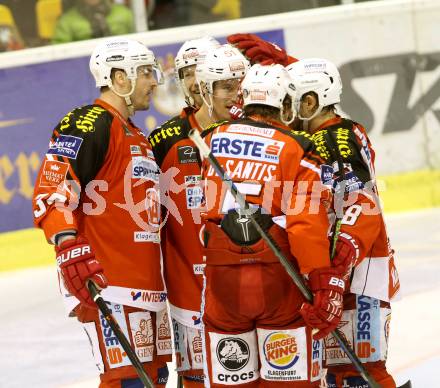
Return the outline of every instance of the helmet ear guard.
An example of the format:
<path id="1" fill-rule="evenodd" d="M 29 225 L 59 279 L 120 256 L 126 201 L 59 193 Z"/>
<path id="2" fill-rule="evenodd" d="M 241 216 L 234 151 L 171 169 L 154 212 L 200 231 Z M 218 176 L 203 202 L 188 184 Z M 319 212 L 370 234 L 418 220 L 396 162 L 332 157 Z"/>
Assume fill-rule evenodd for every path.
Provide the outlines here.
<path id="1" fill-rule="evenodd" d="M 318 116 L 325 107 L 339 103 L 342 90 L 342 84 L 339 72 L 336 66 L 331 62 L 325 59 L 317 58 L 309 58 L 300 60 L 286 67 L 286 69 L 290 77 L 290 81 L 295 91 L 294 106 L 300 120 L 308 121 Z M 302 117 L 299 113 L 301 101 L 304 95 L 313 91 L 317 96 L 318 102 L 318 106 L 314 113 L 309 117 Z"/>

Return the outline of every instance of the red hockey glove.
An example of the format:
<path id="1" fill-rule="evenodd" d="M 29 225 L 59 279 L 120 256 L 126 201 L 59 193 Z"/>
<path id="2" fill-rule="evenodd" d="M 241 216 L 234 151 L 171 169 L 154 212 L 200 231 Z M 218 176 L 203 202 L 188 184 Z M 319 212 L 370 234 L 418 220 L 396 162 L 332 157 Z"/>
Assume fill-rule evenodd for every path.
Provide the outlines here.
<path id="1" fill-rule="evenodd" d="M 83 236 L 65 241 L 58 247 L 56 247 L 57 263 L 60 269 L 67 290 L 73 295 L 82 303 L 90 308 L 98 308 L 91 297 L 86 284 L 87 280 L 91 280 L 100 288 L 106 288 L 108 284 L 103 272 L 103 268 L 95 257 L 95 255 L 87 240 Z"/>
<path id="2" fill-rule="evenodd" d="M 334 267 L 314 269 L 309 275 L 309 281 L 310 287 L 314 295 L 313 305 L 306 303 L 303 304 L 300 310 L 301 315 L 308 326 L 319 330 L 319 332 L 313 335 L 313 339 L 318 340 L 325 337 L 332 331 L 336 329 L 342 315 L 343 307 L 343 294 L 345 286 L 345 282 Z"/>
<path id="3" fill-rule="evenodd" d="M 359 247 L 355 239 L 346 233 L 340 233 L 337 240 L 336 245 L 335 253 L 334 257 L 332 261 L 332 266 L 336 268 L 338 272 L 342 275 L 343 279 L 348 287 L 352 269 L 356 262 L 359 257 Z"/>
<path id="4" fill-rule="evenodd" d="M 288 56 L 285 50 L 272 43 L 268 42 L 253 34 L 234 34 L 227 37 L 227 41 L 239 49 L 250 60 L 252 64 L 258 63 L 262 65 L 279 64 L 286 66 L 297 61 L 298 59 Z"/>

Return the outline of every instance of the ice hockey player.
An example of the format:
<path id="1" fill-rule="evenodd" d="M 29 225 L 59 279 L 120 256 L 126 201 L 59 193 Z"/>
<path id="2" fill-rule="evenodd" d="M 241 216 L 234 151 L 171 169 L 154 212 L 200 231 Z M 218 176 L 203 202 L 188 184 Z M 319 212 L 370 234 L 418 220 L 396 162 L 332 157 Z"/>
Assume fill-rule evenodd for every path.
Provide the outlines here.
<path id="1" fill-rule="evenodd" d="M 282 65 L 264 66 L 254 65 L 247 74 L 241 85 L 246 119 L 212 127 L 202 133 L 212 152 L 253 208 L 254 215 L 262 226 L 276 241 L 281 250 L 307 278 L 315 296 L 314 306 L 304 303 L 304 298 L 276 257 L 250 223 L 248 214 L 238 209 L 233 197 L 207 162 L 203 162 L 202 177 L 207 181 L 204 240 L 204 253 L 206 257 L 203 322 L 205 339 L 204 345 L 208 379 L 205 385 L 213 387 L 235 386 L 240 387 L 274 386 L 279 387 L 318 387 L 320 383 L 322 348 L 320 339 L 336 327 L 342 312 L 342 303 L 344 263 L 339 268 L 331 267 L 327 234 L 329 226 L 326 204 L 330 201 L 329 190 L 320 183 L 319 165 L 322 161 L 307 138 L 290 134 L 289 127 L 283 124 L 292 114 L 289 108 L 286 84 L 289 76 Z M 319 330 L 312 339 L 312 327 Z"/>
<path id="2" fill-rule="evenodd" d="M 48 242 L 55 245 L 61 290 L 68 312 L 82 322 L 89 339 L 100 374 L 100 387 L 109 388 L 143 386 L 114 333 L 89 295 L 86 284 L 89 279 L 97 284 L 120 326 L 143 364 L 146 371 L 157 386 L 165 386 L 168 376 L 167 361 L 171 360 L 172 346 L 166 306 L 166 293 L 162 278 L 158 227 L 161 221 L 157 184 L 159 173 L 150 147 L 146 138 L 130 119 L 134 112 L 148 109 L 152 92 L 160 82 L 161 74 L 152 51 L 139 42 L 123 38 L 113 38 L 100 43 L 94 50 L 90 59 L 90 70 L 100 91 L 100 97 L 91 104 L 72 110 L 55 127 L 36 182 L 33 205 L 36 226 L 43 229 Z"/>
<path id="3" fill-rule="evenodd" d="M 202 256 L 200 234 L 201 222 L 199 213 L 203 198 L 200 170 L 200 158 L 197 149 L 188 137 L 189 130 L 194 127 L 199 130 L 215 121 L 229 118 L 228 108 L 237 99 L 238 85 L 248 66 L 246 59 L 235 49 L 229 46 L 223 47 L 212 38 L 207 37 L 185 42 L 177 54 L 175 61 L 176 69 L 188 106 L 178 116 L 171 119 L 153 131 L 149 137 L 152 148 L 163 177 L 161 187 L 162 192 L 166 192 L 166 202 L 175 204 L 179 214 L 173 214 L 171 206 L 164 205 L 170 210 L 163 231 L 163 247 L 165 266 L 165 276 L 174 333 L 177 370 L 182 377 L 185 387 L 203 386 L 203 370 L 202 341 L 200 312 L 204 265 Z M 204 71 L 204 84 L 208 83 L 214 92 L 214 96 L 206 94 L 204 98 L 213 101 L 214 107 L 210 110 L 202 98 L 199 85 L 195 78 L 195 67 L 203 67 L 206 62 L 224 70 L 220 74 Z M 234 74 L 230 70 L 230 64 L 237 68 Z M 228 50 L 232 50 L 232 56 L 227 56 Z M 170 182 L 177 186 L 171 188 Z"/>
<path id="4" fill-rule="evenodd" d="M 367 369 L 379 384 L 386 388 L 395 388 L 395 383 L 385 366 L 388 347 L 389 326 L 391 315 L 390 302 L 398 293 L 400 285 L 379 202 L 374 169 L 374 152 L 365 130 L 359 123 L 340 117 L 335 110 L 335 105 L 339 104 L 342 91 L 342 85 L 339 73 L 335 65 L 328 60 L 312 58 L 301 60 L 287 67 L 293 85 L 294 107 L 297 111 L 298 125 L 309 133 L 326 163 L 320 167 L 323 182 L 335 190 L 334 213 L 342 219 L 336 246 L 337 257 L 333 260 L 336 266 L 339 258 L 344 257 L 351 261 L 344 278 L 348 285 L 344 299 L 344 311 L 339 327 Z M 328 370 L 327 379 L 328 388 L 343 387 L 355 388 L 369 386 L 330 335 L 325 340 L 325 357 Z"/>

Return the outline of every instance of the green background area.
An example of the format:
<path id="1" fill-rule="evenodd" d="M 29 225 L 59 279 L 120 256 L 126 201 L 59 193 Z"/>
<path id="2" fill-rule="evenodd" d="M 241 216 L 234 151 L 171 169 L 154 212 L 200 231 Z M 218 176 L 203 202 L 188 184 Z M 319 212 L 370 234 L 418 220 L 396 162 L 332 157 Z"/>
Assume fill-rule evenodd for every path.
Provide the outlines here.
<path id="1" fill-rule="evenodd" d="M 378 182 L 381 198 L 383 202 L 385 212 L 398 212 L 435 207 L 440 207 L 440 170 L 426 170 L 422 171 L 414 172 L 383 177 L 378 177 Z M 0 271 L 16 270 L 25 268 L 49 265 L 55 265 L 55 255 L 53 247 L 47 243 L 42 231 L 35 229 L 26 229 L 24 230 L 9 232 L 0 234 Z"/>

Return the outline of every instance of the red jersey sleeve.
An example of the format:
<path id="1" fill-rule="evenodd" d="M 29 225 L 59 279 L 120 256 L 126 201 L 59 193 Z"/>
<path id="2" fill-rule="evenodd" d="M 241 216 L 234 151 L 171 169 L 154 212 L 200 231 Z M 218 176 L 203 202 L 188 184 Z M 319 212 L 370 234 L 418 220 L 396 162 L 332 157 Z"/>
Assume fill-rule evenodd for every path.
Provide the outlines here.
<path id="1" fill-rule="evenodd" d="M 54 235 L 65 230 L 77 230 L 77 222 L 75 210 L 78 205 L 81 193 L 81 187 L 85 187 L 96 175 L 103 163 L 107 152 L 109 142 L 112 117 L 104 108 L 96 105 L 91 105 L 76 109 L 65 116 L 55 128 L 51 137 L 48 150 L 44 158 L 35 183 L 33 201 L 33 212 L 35 226 L 43 229 L 47 239 L 50 243 Z"/>

